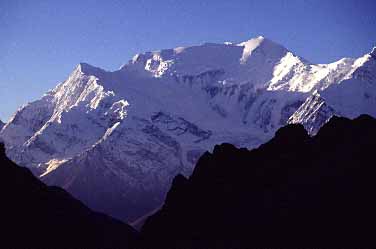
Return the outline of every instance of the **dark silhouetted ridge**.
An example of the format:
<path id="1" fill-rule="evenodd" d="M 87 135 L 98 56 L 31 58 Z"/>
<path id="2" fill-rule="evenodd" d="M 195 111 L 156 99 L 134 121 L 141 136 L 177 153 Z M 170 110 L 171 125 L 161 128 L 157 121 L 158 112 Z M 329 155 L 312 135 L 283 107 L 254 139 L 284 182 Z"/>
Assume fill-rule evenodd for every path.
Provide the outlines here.
<path id="1" fill-rule="evenodd" d="M 134 248 L 134 244 L 137 238 L 137 233 L 129 226 L 106 215 L 94 212 L 75 199 L 64 190 L 58 187 L 49 187 L 40 181 L 27 169 L 16 165 L 5 156 L 4 146 L 0 143 L 0 192 L 1 198 L 0 211 L 1 237 L 0 244 L 1 248 Z"/>
<path id="2" fill-rule="evenodd" d="M 376 200 L 375 202 L 376 178 L 375 150 L 376 146 L 376 120 L 369 116 L 363 115 L 353 120 L 335 117 L 325 124 L 315 137 L 309 137 L 301 125 L 289 125 L 278 130 L 274 138 L 267 143 L 254 150 L 238 149 L 228 144 L 217 145 L 212 153 L 207 152 L 200 158 L 192 175 L 188 180 L 180 175 L 175 178 L 162 209 L 148 219 L 142 229 L 145 247 L 154 248 L 332 248 L 375 248 Z"/>

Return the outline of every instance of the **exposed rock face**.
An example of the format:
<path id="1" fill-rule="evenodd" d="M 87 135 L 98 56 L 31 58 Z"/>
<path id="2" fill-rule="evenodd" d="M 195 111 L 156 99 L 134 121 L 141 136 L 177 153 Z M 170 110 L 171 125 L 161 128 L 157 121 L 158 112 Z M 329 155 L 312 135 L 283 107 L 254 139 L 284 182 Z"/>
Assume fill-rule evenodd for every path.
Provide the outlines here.
<path id="1" fill-rule="evenodd" d="M 5 150 L 2 144 L 0 144 L 0 170 L 2 178 L 0 182 L 0 192 L 1 198 L 0 213 L 2 237 L 1 242 L 1 246 L 5 248 L 134 248 L 138 238 L 138 234 L 129 226 L 104 214 L 94 212 L 75 199 L 64 190 L 58 187 L 48 187 L 34 176 L 28 169 L 18 166 L 9 160 L 5 155 Z"/>
<path id="2" fill-rule="evenodd" d="M 375 193 L 376 185 L 374 180 L 376 173 L 374 151 L 376 144 L 376 120 L 369 116 L 363 115 L 353 120 L 334 117 L 319 130 L 316 136 L 310 138 L 302 125 L 289 125 L 278 130 L 273 139 L 254 150 L 239 149 L 229 144 L 217 145 L 212 153 L 207 152 L 200 158 L 191 177 L 187 178 L 181 175 L 176 176 L 162 209 L 148 219 L 142 229 L 142 234 L 148 245 L 152 245 L 156 248 L 320 248 L 324 247 L 337 248 L 352 248 L 357 247 L 372 248 L 376 246 L 373 227 L 376 221 L 376 202 L 373 197 Z"/>
<path id="3" fill-rule="evenodd" d="M 336 114 L 336 111 L 322 98 L 318 92 L 316 92 L 306 99 L 306 100 L 298 109 L 288 120 L 288 123 L 295 124 L 302 124 L 310 134 L 316 134 L 323 124 L 330 120 L 331 117 Z"/>

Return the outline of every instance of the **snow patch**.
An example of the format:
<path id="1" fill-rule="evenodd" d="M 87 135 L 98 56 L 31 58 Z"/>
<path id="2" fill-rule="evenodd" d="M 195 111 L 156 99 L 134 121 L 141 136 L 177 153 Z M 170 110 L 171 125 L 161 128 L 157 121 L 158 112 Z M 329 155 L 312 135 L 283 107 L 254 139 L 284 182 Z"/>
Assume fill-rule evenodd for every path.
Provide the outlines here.
<path id="1" fill-rule="evenodd" d="M 260 36 L 259 37 L 243 42 L 238 44 L 238 46 L 242 46 L 244 47 L 242 57 L 240 58 L 240 62 L 243 64 L 245 64 L 250 56 L 251 56 L 253 51 L 263 42 L 264 38 L 265 37 Z"/>

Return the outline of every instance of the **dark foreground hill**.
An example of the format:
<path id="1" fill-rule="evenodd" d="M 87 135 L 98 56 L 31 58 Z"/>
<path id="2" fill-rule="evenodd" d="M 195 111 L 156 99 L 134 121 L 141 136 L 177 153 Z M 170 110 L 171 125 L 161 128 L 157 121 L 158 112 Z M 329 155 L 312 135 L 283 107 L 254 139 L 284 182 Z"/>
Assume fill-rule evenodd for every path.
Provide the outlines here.
<path id="1" fill-rule="evenodd" d="M 5 155 L 4 147 L 0 143 L 0 194 L 1 198 L 0 211 L 0 221 L 1 233 L 0 248 L 134 248 L 134 244 L 138 234 L 129 226 L 106 215 L 94 212 L 85 206 L 61 188 L 55 187 L 48 187 L 32 175 L 28 169 L 18 166 L 11 162 Z"/>
<path id="2" fill-rule="evenodd" d="M 376 120 L 368 116 L 364 115 L 354 120 L 334 117 L 322 128 L 315 137 L 310 137 L 301 125 L 289 125 L 279 130 L 271 141 L 254 150 L 238 149 L 228 143 L 216 146 L 212 154 L 208 152 L 201 157 L 192 175 L 188 180 L 179 174 L 174 180 L 162 209 L 148 219 L 142 229 L 143 239 L 150 248 L 328 248 L 376 248 Z"/>
<path id="3" fill-rule="evenodd" d="M 309 137 L 301 125 L 290 125 L 280 129 L 272 140 L 254 150 L 238 149 L 228 143 L 216 146 L 213 153 L 203 154 L 189 180 L 179 174 L 175 179 L 162 209 L 148 219 L 142 229 L 142 243 L 138 242 L 138 234 L 127 225 L 105 215 L 93 212 L 60 188 L 47 186 L 34 177 L 26 168 L 19 167 L 6 158 L 3 146 L 0 146 L 0 188 L 1 202 L 0 206 L 1 248 L 180 248 L 229 248 L 375 248 L 376 203 L 375 199 L 376 179 L 376 120 L 364 115 L 354 120 L 335 117 L 321 129 L 315 137 Z"/>

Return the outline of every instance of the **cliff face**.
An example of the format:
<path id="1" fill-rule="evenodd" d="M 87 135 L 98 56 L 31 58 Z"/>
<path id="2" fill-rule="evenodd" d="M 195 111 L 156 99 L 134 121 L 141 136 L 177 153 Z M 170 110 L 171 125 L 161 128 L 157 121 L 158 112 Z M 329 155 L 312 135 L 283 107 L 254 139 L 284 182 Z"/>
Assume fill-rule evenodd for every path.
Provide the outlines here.
<path id="1" fill-rule="evenodd" d="M 137 238 L 137 234 L 132 228 L 125 224 L 106 215 L 94 212 L 75 199 L 63 189 L 56 187 L 49 187 L 33 176 L 28 169 L 18 166 L 9 160 L 5 155 L 4 145 L 0 144 L 0 170 L 1 174 L 0 189 L 1 202 L 0 209 L 0 225 L 2 232 L 1 246 L 5 248 L 132 248 Z"/>
<path id="2" fill-rule="evenodd" d="M 376 245 L 373 227 L 376 221 L 376 202 L 373 197 L 376 189 L 375 179 L 376 175 L 374 149 L 376 145 L 376 120 L 368 116 L 364 115 L 352 120 L 334 117 L 322 127 L 316 136 L 309 137 L 302 125 L 289 125 L 278 130 L 274 138 L 267 143 L 254 150 L 239 149 L 229 144 L 223 144 L 215 147 L 213 153 L 205 153 L 199 160 L 190 179 L 179 174 L 174 180 L 162 209 L 148 219 L 142 229 L 143 237 L 151 246 L 165 248 L 214 248 L 319 247 L 372 247 Z"/>

